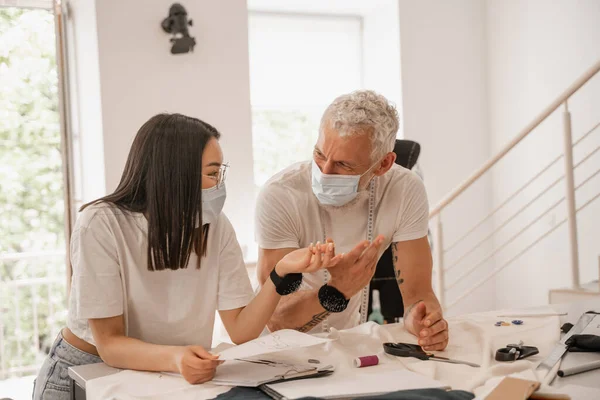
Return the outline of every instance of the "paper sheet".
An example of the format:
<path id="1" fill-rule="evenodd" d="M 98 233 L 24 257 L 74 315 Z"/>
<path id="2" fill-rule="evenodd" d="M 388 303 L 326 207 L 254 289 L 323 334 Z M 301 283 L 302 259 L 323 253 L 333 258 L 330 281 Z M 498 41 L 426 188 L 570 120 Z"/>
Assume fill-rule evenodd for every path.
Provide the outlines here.
<path id="1" fill-rule="evenodd" d="M 220 357 L 221 360 L 231 360 L 251 357 L 269 353 L 312 346 L 324 343 L 331 341 L 331 339 L 321 338 L 298 332 L 298 331 L 286 329 L 278 331 L 266 336 L 261 337 L 241 345 L 230 348 L 221 352 Z"/>

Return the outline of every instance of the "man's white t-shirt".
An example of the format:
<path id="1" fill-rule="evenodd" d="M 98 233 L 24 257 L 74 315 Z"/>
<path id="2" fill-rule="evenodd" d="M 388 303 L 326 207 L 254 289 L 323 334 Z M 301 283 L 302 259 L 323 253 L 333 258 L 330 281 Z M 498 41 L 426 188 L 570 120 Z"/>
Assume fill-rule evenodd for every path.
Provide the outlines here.
<path id="1" fill-rule="evenodd" d="M 143 214 L 124 211 L 113 205 L 101 203 L 87 208 L 78 217 L 71 239 L 71 259 L 73 271 L 68 320 L 67 325 L 74 334 L 90 343 L 95 344 L 87 319 L 112 317 L 124 314 L 126 335 L 150 343 L 165 345 L 201 345 L 207 349 L 211 348 L 215 311 L 235 309 L 246 306 L 254 296 L 246 270 L 241 250 L 231 223 L 222 212 L 216 223 L 210 225 L 205 258 L 201 258 L 201 267 L 197 269 L 197 255 L 192 251 L 187 268 L 175 270 L 149 271 L 147 267 L 148 223 Z"/>
<path id="2" fill-rule="evenodd" d="M 292 165 L 274 176 L 265 184 L 258 197 L 256 213 L 256 240 L 262 249 L 301 248 L 308 247 L 310 243 L 323 242 L 323 232 L 335 241 L 336 253 L 346 253 L 367 238 L 368 206 L 369 190 L 361 191 L 357 199 L 346 206 L 339 207 L 321 206 L 312 191 L 311 176 L 311 162 L 303 162 Z M 391 243 L 418 239 L 426 236 L 428 231 L 428 200 L 423 182 L 414 172 L 395 164 L 387 173 L 375 179 L 374 224 L 373 236 L 384 235 L 385 240 L 379 251 L 379 258 Z M 328 325 L 337 329 L 345 329 L 358 325 L 362 290 L 350 299 L 350 303 L 344 312 L 329 315 Z M 325 275 L 322 270 L 315 273 L 304 275 L 303 288 L 317 289 L 324 284 Z M 318 326 L 312 330 L 318 332 L 323 328 Z"/>

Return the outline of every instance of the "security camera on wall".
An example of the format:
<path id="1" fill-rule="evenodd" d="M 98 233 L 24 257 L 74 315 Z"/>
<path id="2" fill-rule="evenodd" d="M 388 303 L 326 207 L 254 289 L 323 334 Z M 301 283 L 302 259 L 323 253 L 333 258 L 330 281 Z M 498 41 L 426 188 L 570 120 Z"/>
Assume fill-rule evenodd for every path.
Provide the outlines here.
<path id="1" fill-rule="evenodd" d="M 182 54 L 187 53 L 193 50 L 196 43 L 195 38 L 190 36 L 188 29 L 188 27 L 193 25 L 192 20 L 187 18 L 187 12 L 183 6 L 178 3 L 174 3 L 169 10 L 169 16 L 162 21 L 161 26 L 164 31 L 172 35 L 170 42 L 172 43 L 171 52 L 173 54 Z"/>

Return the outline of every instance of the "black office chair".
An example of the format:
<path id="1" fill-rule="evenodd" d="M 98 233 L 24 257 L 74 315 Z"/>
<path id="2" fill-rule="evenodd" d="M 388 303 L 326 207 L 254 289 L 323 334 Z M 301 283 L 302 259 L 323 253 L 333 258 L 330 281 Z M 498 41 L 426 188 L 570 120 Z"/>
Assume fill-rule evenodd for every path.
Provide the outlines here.
<path id="1" fill-rule="evenodd" d="M 371 281 L 370 287 L 368 313 L 370 314 L 372 310 L 372 296 L 373 290 L 378 290 L 380 294 L 381 312 L 384 318 L 387 323 L 393 323 L 403 317 L 404 311 L 403 299 L 396 280 L 391 247 L 390 245 L 385 251 L 378 262 L 374 276 Z M 411 169 L 415 166 L 420 153 L 421 147 L 417 142 L 406 140 L 396 140 L 394 151 L 397 157 L 395 162 L 404 168 Z"/>

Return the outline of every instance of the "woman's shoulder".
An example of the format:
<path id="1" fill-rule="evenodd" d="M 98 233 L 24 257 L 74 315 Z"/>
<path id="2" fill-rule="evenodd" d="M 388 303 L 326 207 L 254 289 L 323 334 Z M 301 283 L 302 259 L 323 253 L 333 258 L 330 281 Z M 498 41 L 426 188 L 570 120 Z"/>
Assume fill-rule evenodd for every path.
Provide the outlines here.
<path id="1" fill-rule="evenodd" d="M 212 235 L 213 239 L 213 243 L 217 246 L 214 248 L 218 248 L 222 251 L 232 245 L 239 246 L 239 244 L 234 226 L 233 225 L 225 213 L 221 212 L 216 222 L 212 224 L 209 229 L 209 239 Z"/>
<path id="2" fill-rule="evenodd" d="M 80 228 L 86 228 L 97 227 L 107 225 L 110 220 L 130 214 L 129 212 L 121 209 L 117 206 L 111 203 L 105 202 L 97 202 L 99 203 L 90 204 L 81 211 L 78 216 L 75 229 Z"/>
<path id="3" fill-rule="evenodd" d="M 219 215 L 215 224 L 211 224 L 211 229 L 214 229 L 215 233 L 222 237 L 230 235 L 231 233 L 235 234 L 235 231 L 231 222 L 224 212 L 221 212 Z"/>

